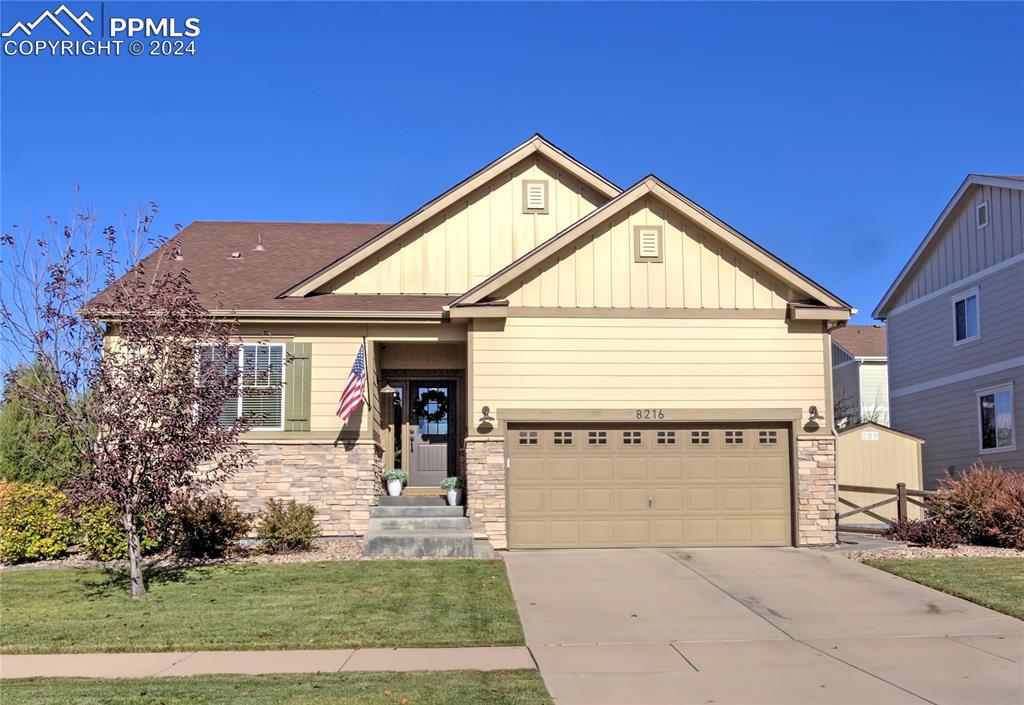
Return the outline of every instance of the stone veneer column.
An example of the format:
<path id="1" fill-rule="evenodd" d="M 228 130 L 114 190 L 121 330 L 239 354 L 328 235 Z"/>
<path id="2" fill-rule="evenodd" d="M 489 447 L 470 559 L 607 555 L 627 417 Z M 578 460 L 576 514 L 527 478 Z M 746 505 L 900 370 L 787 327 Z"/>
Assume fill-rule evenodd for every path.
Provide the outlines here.
<path id="1" fill-rule="evenodd" d="M 381 493 L 380 474 L 383 462 L 382 451 L 373 443 L 358 443 L 347 448 L 330 444 L 261 444 L 250 444 L 254 454 L 252 466 L 233 475 L 223 486 L 224 493 L 235 500 L 242 511 L 256 515 L 270 498 L 313 505 L 322 535 L 363 536 L 367 530 L 370 510 Z"/>
<path id="2" fill-rule="evenodd" d="M 836 543 L 836 526 L 835 515 L 837 506 L 835 454 L 835 437 L 805 437 L 797 439 L 798 476 L 797 501 L 798 536 L 800 545 L 822 545 Z"/>
<path id="3" fill-rule="evenodd" d="M 500 439 L 466 439 L 466 498 L 468 514 L 476 538 L 488 538 L 495 549 L 507 549 L 506 504 L 506 471 L 504 441 Z"/>

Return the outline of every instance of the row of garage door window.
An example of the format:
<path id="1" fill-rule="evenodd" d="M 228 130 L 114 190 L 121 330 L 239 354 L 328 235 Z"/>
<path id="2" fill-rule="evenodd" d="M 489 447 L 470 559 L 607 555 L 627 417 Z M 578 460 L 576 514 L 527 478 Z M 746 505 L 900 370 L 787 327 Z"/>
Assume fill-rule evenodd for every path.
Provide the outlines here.
<path id="1" fill-rule="evenodd" d="M 555 430 L 552 437 L 552 444 L 556 446 L 570 446 L 574 444 L 576 431 L 568 430 Z M 711 442 L 710 430 L 690 430 L 688 443 L 692 446 L 708 446 Z M 655 437 L 656 445 L 665 446 L 676 445 L 678 435 L 676 430 L 657 430 Z M 586 431 L 586 444 L 599 446 L 608 444 L 609 432 L 601 430 Z M 724 443 L 731 446 L 744 445 L 746 437 L 744 430 L 725 430 L 724 435 Z M 642 445 L 642 430 L 622 430 L 621 441 L 623 445 Z M 776 445 L 778 441 L 778 432 L 774 430 L 758 430 L 756 442 L 760 445 Z M 539 431 L 518 431 L 518 445 L 537 446 L 539 441 Z"/>

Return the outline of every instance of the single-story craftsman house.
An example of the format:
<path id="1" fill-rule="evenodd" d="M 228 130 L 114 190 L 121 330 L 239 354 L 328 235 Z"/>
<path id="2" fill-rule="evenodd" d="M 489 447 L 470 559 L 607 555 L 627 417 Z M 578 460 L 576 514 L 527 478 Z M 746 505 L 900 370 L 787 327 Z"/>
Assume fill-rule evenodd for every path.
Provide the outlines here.
<path id="1" fill-rule="evenodd" d="M 382 488 L 381 468 L 406 469 L 411 487 L 435 487 L 444 476 L 461 475 L 473 532 L 497 548 L 820 544 L 834 542 L 836 501 L 830 330 L 851 317 L 848 304 L 652 175 L 623 190 L 537 134 L 392 225 L 359 223 L 194 222 L 173 238 L 186 268 L 214 314 L 236 316 L 248 351 L 285 382 L 279 394 L 257 397 L 266 424 L 244 436 L 258 454 L 255 466 L 231 479 L 225 490 L 251 512 L 273 496 L 314 504 L 325 534 L 362 536 Z M 334 413 L 358 349 L 365 341 L 368 400 L 344 425 Z"/>

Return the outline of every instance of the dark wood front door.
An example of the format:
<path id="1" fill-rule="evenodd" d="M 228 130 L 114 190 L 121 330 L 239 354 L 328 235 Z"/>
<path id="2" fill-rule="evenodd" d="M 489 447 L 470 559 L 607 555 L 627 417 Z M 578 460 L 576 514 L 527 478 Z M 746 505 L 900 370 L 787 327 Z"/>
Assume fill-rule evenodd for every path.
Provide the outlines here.
<path id="1" fill-rule="evenodd" d="M 408 462 L 409 482 L 410 486 L 437 486 L 449 473 L 455 448 L 455 432 L 457 427 L 454 417 L 456 395 L 453 383 L 438 381 L 411 381 L 409 385 L 409 406 L 408 415 L 409 453 Z"/>

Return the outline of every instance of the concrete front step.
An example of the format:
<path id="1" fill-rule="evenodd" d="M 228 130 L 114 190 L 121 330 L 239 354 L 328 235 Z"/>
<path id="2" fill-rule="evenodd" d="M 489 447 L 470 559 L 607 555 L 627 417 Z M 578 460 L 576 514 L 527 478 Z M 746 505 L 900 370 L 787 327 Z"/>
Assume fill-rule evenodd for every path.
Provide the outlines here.
<path id="1" fill-rule="evenodd" d="M 461 506 L 433 505 L 385 505 L 370 508 L 370 518 L 385 517 L 463 517 L 465 513 L 465 508 Z"/>
<path id="2" fill-rule="evenodd" d="M 396 496 L 385 496 L 379 497 L 379 504 L 382 506 L 447 506 L 447 501 L 445 497 L 437 496 L 406 495 Z"/>
<path id="3" fill-rule="evenodd" d="M 365 536 L 363 544 L 363 554 L 369 556 L 383 556 L 413 558 L 428 557 L 459 557 L 470 558 L 474 556 L 474 542 L 472 532 L 468 530 L 455 531 L 443 530 L 408 530 L 406 531 L 371 531 Z"/>
<path id="4" fill-rule="evenodd" d="M 459 516 L 432 516 L 420 517 L 398 516 L 396 517 L 375 517 L 370 519 L 368 528 L 370 532 L 380 531 L 440 529 L 445 530 L 470 530 L 470 522 L 468 518 Z"/>

